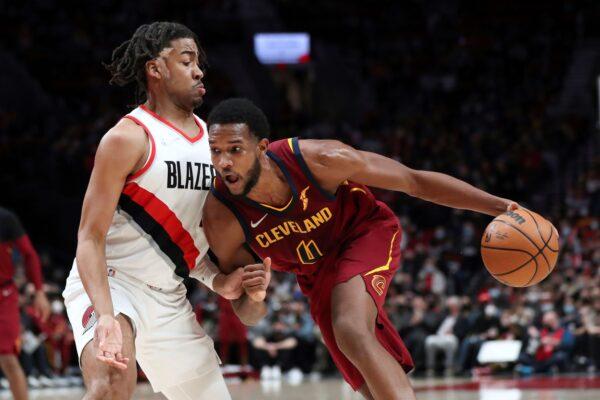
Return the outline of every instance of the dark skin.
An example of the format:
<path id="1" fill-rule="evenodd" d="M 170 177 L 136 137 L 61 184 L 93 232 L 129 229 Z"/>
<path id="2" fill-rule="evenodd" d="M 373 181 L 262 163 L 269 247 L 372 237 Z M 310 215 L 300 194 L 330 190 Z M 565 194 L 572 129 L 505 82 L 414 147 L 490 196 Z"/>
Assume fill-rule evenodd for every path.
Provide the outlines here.
<path id="1" fill-rule="evenodd" d="M 403 192 L 415 197 L 450 207 L 475 211 L 494 216 L 519 207 L 516 203 L 487 193 L 453 177 L 435 172 L 414 170 L 396 161 L 377 154 L 357 150 L 336 140 L 300 140 L 299 144 L 302 155 L 318 183 L 330 193 L 335 193 L 340 184 L 347 180 L 373 187 Z M 405 373 L 397 362 L 381 345 L 375 336 L 376 305 L 366 291 L 361 276 L 357 276 L 344 283 L 336 285 L 332 293 L 332 324 L 338 346 L 350 361 L 359 369 L 366 382 L 360 391 L 368 399 L 415 399 L 414 392 Z M 254 201 L 276 207 L 283 207 L 293 194 L 281 170 L 267 155 L 268 139 L 260 140 L 250 132 L 247 124 L 213 124 L 208 131 L 213 163 L 230 192 L 235 195 L 244 194 Z M 245 235 L 234 215 L 220 202 L 210 194 L 205 206 L 203 218 L 205 230 L 211 248 L 220 260 L 225 272 L 246 264 L 252 258 L 244 248 Z M 260 301 L 262 294 L 268 284 L 268 268 L 264 267 L 264 282 L 257 283 L 257 291 L 246 291 L 244 307 L 235 309 L 241 319 L 253 322 L 267 311 Z M 259 176 L 252 176 L 257 162 L 261 165 Z M 258 273 L 261 265 L 253 265 L 253 273 Z"/>

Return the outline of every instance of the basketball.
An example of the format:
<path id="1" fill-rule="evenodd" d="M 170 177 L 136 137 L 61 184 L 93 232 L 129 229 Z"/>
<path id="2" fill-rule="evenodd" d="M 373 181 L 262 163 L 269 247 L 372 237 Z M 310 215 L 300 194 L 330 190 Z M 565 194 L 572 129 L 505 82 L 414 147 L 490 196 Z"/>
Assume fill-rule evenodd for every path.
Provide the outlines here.
<path id="1" fill-rule="evenodd" d="M 555 267 L 559 251 L 558 232 L 552 223 L 535 213 L 526 209 L 520 208 L 514 211 L 505 212 L 494 219 L 487 227 L 481 241 L 481 253 L 484 264 L 493 277 L 504 284 L 514 287 L 525 287 L 537 284 L 548 276 Z"/>

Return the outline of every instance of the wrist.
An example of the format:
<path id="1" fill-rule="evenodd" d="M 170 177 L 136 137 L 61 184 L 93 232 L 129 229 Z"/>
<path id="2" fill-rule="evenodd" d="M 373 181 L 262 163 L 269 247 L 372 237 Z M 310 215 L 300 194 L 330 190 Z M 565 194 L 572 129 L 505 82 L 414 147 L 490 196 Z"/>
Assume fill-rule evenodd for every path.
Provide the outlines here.
<path id="1" fill-rule="evenodd" d="M 213 291 L 217 291 L 214 286 L 215 284 L 215 279 L 220 275 L 222 276 L 218 278 L 218 284 L 222 286 L 219 287 L 222 288 L 224 284 L 224 275 L 220 273 L 220 271 L 217 266 L 212 263 L 206 256 L 199 265 L 191 271 L 190 276 L 197 279 L 210 289 Z"/>
<path id="2" fill-rule="evenodd" d="M 224 292 L 226 280 L 226 274 L 220 272 L 218 273 L 212 277 L 212 281 L 210 282 L 211 286 L 209 286 L 206 282 L 205 285 L 212 289 L 215 293 L 222 294 L 222 292 Z"/>

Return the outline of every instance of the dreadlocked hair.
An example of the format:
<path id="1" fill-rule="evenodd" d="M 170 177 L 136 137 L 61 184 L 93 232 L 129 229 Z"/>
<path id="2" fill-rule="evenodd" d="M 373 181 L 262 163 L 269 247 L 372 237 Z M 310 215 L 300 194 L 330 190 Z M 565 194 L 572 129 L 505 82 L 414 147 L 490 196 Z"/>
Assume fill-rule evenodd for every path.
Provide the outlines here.
<path id="1" fill-rule="evenodd" d="M 147 93 L 147 84 L 145 70 L 146 62 L 157 57 L 162 50 L 170 45 L 171 40 L 190 38 L 195 41 L 199 52 L 199 61 L 201 66 L 205 66 L 206 58 L 205 54 L 199 43 L 197 36 L 183 24 L 172 22 L 152 22 L 154 23 L 141 25 L 135 32 L 132 37 L 121 44 L 113 51 L 110 63 L 104 65 L 111 74 L 110 84 L 115 84 L 119 86 L 123 86 L 134 81 L 137 83 L 137 91 L 136 95 L 138 102 L 143 102 Z"/>

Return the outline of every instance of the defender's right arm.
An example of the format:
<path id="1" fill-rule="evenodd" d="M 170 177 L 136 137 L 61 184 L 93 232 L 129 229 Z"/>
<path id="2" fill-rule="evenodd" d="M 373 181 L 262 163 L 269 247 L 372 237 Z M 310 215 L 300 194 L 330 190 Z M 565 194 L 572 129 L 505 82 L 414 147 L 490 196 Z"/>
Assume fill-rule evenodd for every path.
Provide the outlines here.
<path id="1" fill-rule="evenodd" d="M 132 121 L 124 118 L 103 137 L 99 145 L 95 158 L 95 162 L 84 199 L 79 229 L 76 255 L 78 272 L 84 287 L 92 303 L 98 318 L 97 330 L 105 326 L 109 329 L 116 323 L 108 282 L 105 252 L 105 239 L 115 211 L 119 198 L 128 176 L 142 167 L 146 160 L 149 149 L 148 139 L 143 129 Z"/>
<path id="2" fill-rule="evenodd" d="M 128 176 L 142 165 L 147 151 L 147 137 L 142 127 L 127 119 L 123 119 L 102 138 L 95 157 L 94 165 L 84 199 L 78 235 L 78 242 L 76 255 L 78 271 L 86 291 L 92 302 L 98 316 L 107 315 L 113 315 L 113 308 L 108 285 L 107 268 L 105 257 L 105 239 L 124 185 Z"/>
<path id="3" fill-rule="evenodd" d="M 244 247 L 245 239 L 243 230 L 236 218 L 230 210 L 210 193 L 207 198 L 203 210 L 203 226 L 210 248 L 219 260 L 219 267 L 221 271 L 228 274 L 240 267 L 244 267 L 242 282 L 245 292 L 240 298 L 231 301 L 234 310 L 242 322 L 246 325 L 254 325 L 267 314 L 267 305 L 263 302 L 264 297 L 258 293 L 266 291 L 270 278 L 270 259 L 266 258 L 264 264 L 256 264 L 253 255 Z"/>

